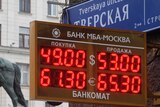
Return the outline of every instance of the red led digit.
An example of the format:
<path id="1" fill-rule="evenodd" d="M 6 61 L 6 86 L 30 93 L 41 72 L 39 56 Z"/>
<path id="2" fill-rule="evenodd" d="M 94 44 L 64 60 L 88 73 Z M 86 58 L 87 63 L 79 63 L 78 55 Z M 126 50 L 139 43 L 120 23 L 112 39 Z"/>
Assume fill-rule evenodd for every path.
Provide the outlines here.
<path id="1" fill-rule="evenodd" d="M 44 69 L 41 71 L 40 84 L 45 87 L 49 86 L 51 81 L 49 76 L 50 72 L 50 69 Z"/>
<path id="2" fill-rule="evenodd" d="M 62 49 L 58 48 L 55 48 L 53 51 L 53 58 L 54 56 L 53 61 L 53 65 L 58 66 L 63 64 L 62 61 Z"/>
<path id="3" fill-rule="evenodd" d="M 138 56 L 136 55 L 132 57 L 131 62 L 131 71 L 136 73 L 139 72 L 140 68 L 141 58 Z"/>
<path id="4" fill-rule="evenodd" d="M 86 74 L 83 72 L 78 72 L 77 76 L 76 77 L 76 85 L 77 89 L 83 89 L 85 87 L 86 83 Z"/>
<path id="5" fill-rule="evenodd" d="M 63 81 L 63 77 L 64 75 L 62 71 L 59 71 L 59 80 L 58 84 L 60 87 L 64 87 Z"/>
<path id="6" fill-rule="evenodd" d="M 141 88 L 141 78 L 138 76 L 134 76 L 132 79 L 131 91 L 136 94 L 140 92 Z"/>
<path id="7" fill-rule="evenodd" d="M 107 65 L 106 59 L 105 56 L 106 58 L 106 53 L 104 52 L 102 52 L 98 54 L 98 58 L 99 64 L 98 69 L 102 70 L 106 69 Z"/>
<path id="8" fill-rule="evenodd" d="M 119 91 L 118 85 L 117 81 L 118 83 L 118 76 L 116 75 L 110 75 L 109 81 L 111 85 L 110 91 L 114 92 Z"/>
<path id="9" fill-rule="evenodd" d="M 129 86 L 130 80 L 129 76 L 125 75 L 123 75 L 121 79 L 122 79 L 121 82 L 121 92 L 126 93 L 129 91 Z"/>
<path id="10" fill-rule="evenodd" d="M 86 55 L 85 51 L 81 50 L 79 50 L 78 52 L 77 50 L 76 57 L 76 66 L 80 68 L 84 67 L 85 63 Z"/>
<path id="11" fill-rule="evenodd" d="M 116 53 L 112 53 L 111 55 L 110 53 L 110 70 L 118 70 L 118 55 Z"/>
<path id="12" fill-rule="evenodd" d="M 66 79 L 65 83 L 66 81 L 65 87 L 68 88 L 72 88 L 74 84 L 74 78 L 75 76 L 73 71 L 67 71 L 66 74 Z"/>
<path id="13" fill-rule="evenodd" d="M 42 58 L 45 58 L 45 62 L 47 63 L 50 63 L 50 61 L 51 49 L 47 48 L 41 48 L 40 52 L 40 56 L 41 54 Z"/>
<path id="14" fill-rule="evenodd" d="M 129 67 L 129 59 L 130 59 L 128 55 L 127 54 L 123 54 L 122 56 L 121 54 L 120 61 L 120 70 L 124 72 L 127 71 L 128 71 Z"/>
<path id="15" fill-rule="evenodd" d="M 64 53 L 64 65 L 68 67 L 73 66 L 73 62 L 74 58 L 73 60 L 74 55 L 74 51 L 70 49 L 67 49 Z"/>
<path id="16" fill-rule="evenodd" d="M 97 89 L 100 91 L 105 91 L 107 88 L 106 77 L 108 76 L 105 74 L 99 74 L 98 76 L 98 80 Z"/>

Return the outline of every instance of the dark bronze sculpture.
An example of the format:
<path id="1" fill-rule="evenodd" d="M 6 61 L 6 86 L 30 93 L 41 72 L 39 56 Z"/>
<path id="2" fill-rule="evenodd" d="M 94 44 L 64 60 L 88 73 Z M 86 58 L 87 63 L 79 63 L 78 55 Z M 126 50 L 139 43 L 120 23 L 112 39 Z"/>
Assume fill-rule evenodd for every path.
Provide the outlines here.
<path id="1" fill-rule="evenodd" d="M 0 57 L 0 87 L 3 86 L 3 87 L 6 91 L 10 97 L 12 101 L 13 106 L 15 107 L 19 106 L 17 105 L 20 104 L 24 106 L 24 107 L 28 107 L 27 106 L 25 102 L 25 99 L 24 98 L 20 87 L 21 73 L 19 68 L 16 64 L 12 63 L 9 61 L 5 59 Z"/>

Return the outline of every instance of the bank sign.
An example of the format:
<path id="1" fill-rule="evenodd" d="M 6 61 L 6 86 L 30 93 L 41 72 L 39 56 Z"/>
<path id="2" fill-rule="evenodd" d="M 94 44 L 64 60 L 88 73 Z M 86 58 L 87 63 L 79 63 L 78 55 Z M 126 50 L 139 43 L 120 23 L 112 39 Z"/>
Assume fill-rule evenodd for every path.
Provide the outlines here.
<path id="1" fill-rule="evenodd" d="M 108 29 L 102 29 L 91 27 L 74 26 L 72 25 L 60 24 L 48 22 L 35 21 L 31 23 L 30 29 L 31 27 L 30 52 L 30 65 L 31 63 L 30 72 L 30 98 L 33 100 L 46 100 L 48 101 L 53 100 L 53 101 L 85 103 L 105 104 L 118 105 L 140 107 L 146 107 L 147 96 L 146 61 L 146 33 L 134 31 L 127 31 Z"/>
<path id="2" fill-rule="evenodd" d="M 65 9 L 64 10 L 63 19 L 63 23 L 78 25 L 85 26 L 90 26 L 99 27 L 112 28 L 129 30 L 146 31 L 154 30 L 155 29 L 160 28 L 160 7 L 159 9 L 160 4 L 160 0 L 89 0 L 89 1 L 78 4 L 74 6 L 69 7 Z"/>

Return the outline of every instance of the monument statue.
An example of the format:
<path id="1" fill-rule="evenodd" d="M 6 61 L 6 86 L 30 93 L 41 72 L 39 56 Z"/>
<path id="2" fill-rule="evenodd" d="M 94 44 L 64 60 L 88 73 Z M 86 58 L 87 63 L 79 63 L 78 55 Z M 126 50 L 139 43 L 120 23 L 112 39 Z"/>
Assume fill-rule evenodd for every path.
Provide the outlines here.
<path id="1" fill-rule="evenodd" d="M 25 104 L 25 100 L 22 93 L 20 86 L 21 74 L 20 69 L 17 64 L 11 62 L 5 59 L 0 57 L 0 87 L 2 86 L 8 94 L 10 97 L 12 101 L 12 103 L 14 107 L 18 107 L 18 104 L 20 104 L 25 107 L 27 107 L 26 102 Z"/>

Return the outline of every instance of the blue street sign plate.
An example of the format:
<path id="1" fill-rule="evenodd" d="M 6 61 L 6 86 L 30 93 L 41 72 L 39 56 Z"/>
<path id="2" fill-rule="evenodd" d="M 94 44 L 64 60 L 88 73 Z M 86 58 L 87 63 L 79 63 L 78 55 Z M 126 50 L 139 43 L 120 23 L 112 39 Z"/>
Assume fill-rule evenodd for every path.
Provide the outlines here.
<path id="1" fill-rule="evenodd" d="M 160 28 L 160 7 L 159 9 L 160 4 L 160 0 L 90 0 L 64 9 L 63 19 L 63 23 L 78 25 L 84 26 L 88 26 L 101 27 L 110 28 L 123 29 L 130 30 L 145 31 L 149 31 L 155 29 Z"/>

